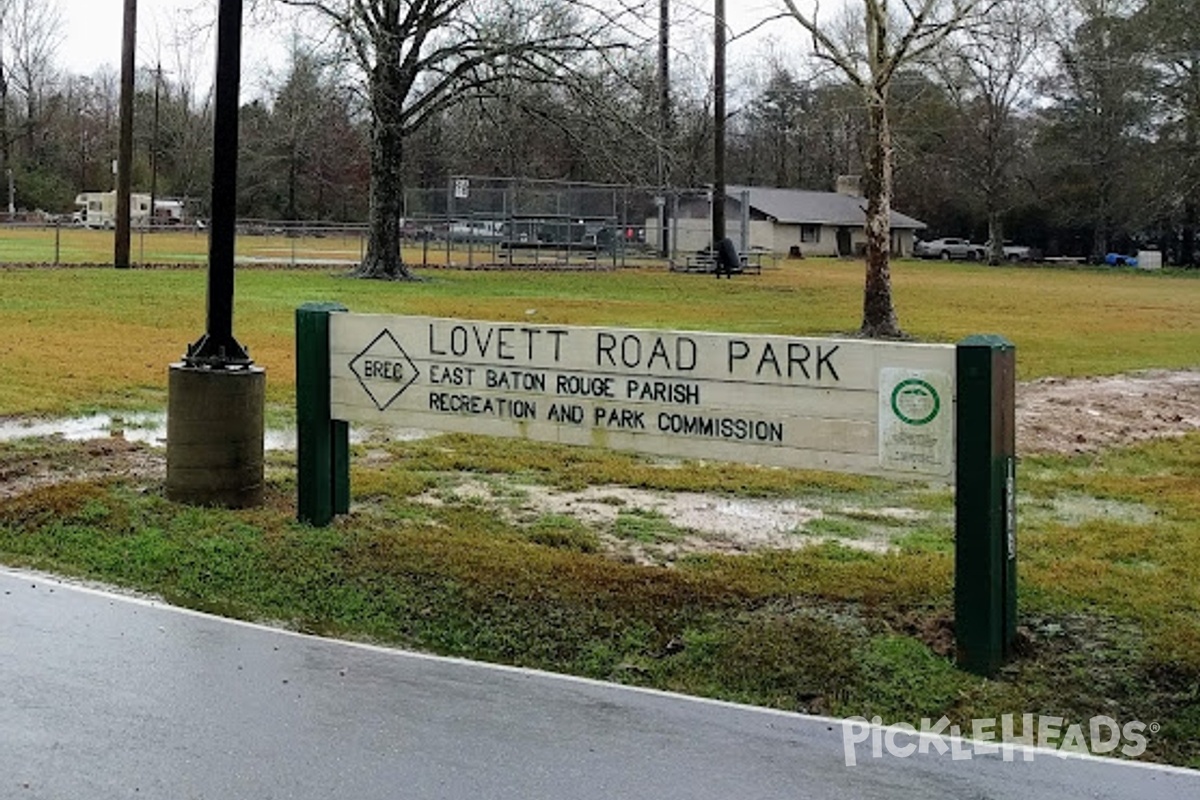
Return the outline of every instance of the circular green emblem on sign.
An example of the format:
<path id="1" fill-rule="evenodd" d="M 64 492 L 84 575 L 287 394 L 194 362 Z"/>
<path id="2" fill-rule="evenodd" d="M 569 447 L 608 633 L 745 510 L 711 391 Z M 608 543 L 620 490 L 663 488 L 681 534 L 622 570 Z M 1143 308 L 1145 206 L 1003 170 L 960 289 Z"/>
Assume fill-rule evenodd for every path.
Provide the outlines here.
<path id="1" fill-rule="evenodd" d="M 940 398 L 935 388 L 929 383 L 921 379 L 911 378 L 900 382 L 893 391 L 891 397 L 891 407 L 896 416 L 905 423 L 917 426 L 926 425 L 936 418 L 940 410 Z"/>

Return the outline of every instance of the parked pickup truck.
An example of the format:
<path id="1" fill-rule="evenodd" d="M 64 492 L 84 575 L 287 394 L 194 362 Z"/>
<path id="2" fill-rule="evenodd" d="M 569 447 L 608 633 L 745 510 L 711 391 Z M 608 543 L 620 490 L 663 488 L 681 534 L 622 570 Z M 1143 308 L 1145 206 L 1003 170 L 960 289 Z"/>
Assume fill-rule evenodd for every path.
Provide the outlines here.
<path id="1" fill-rule="evenodd" d="M 1011 262 L 1023 262 L 1035 260 L 1036 256 L 1034 250 L 1028 246 L 1018 245 L 1007 241 L 1003 243 L 1004 260 Z M 991 251 L 991 241 L 984 244 L 984 258 L 988 257 Z"/>
<path id="2" fill-rule="evenodd" d="M 923 258 L 939 258 L 943 260 L 959 259 L 974 260 L 983 260 L 985 256 L 985 249 L 983 245 L 973 244 L 969 240 L 958 238 L 943 238 L 927 241 L 918 241 L 914 247 L 914 255 Z"/>

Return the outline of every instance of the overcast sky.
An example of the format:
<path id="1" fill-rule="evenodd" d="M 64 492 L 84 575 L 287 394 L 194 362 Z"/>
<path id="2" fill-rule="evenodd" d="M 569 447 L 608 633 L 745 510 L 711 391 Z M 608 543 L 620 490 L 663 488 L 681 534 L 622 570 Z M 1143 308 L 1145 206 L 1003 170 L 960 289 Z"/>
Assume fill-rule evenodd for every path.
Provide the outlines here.
<path id="1" fill-rule="evenodd" d="M 121 53 L 124 0 L 58 0 L 65 27 L 65 37 L 59 48 L 59 63 L 70 72 L 78 74 L 89 74 L 105 64 L 115 69 L 119 66 Z M 211 15 L 215 2 L 205 3 L 194 0 L 143 0 L 138 4 L 139 62 L 147 62 L 154 59 L 154 49 L 148 39 L 154 39 L 153 31 L 162 30 L 164 38 L 169 35 L 172 18 L 183 16 L 191 8 L 198 8 Z"/>
<path id="2" fill-rule="evenodd" d="M 194 52 L 192 59 L 198 71 L 211 72 L 211 56 L 216 44 L 209 33 L 197 29 L 203 22 L 215 18 L 218 0 L 142 0 L 138 4 L 138 66 L 148 66 L 161 59 L 165 67 L 172 62 L 177 31 L 181 33 Z M 91 74 L 103 65 L 118 69 L 120 62 L 124 0 L 58 0 L 65 25 L 57 63 L 73 74 Z M 248 26 L 243 50 L 244 86 L 250 92 L 274 70 L 284 69 L 286 48 L 280 42 L 287 39 L 288 25 L 277 23 L 269 28 Z M 782 5 L 777 0 L 727 0 L 727 19 L 734 32 L 744 31 Z M 750 41 L 739 41 L 731 45 L 731 62 L 754 57 L 756 52 L 768 46 L 762 36 Z M 685 4 L 707 10 L 711 5 L 705 0 L 673 0 L 678 18 L 696 18 L 696 12 L 685 12 Z M 777 24 L 772 28 L 776 34 L 798 43 L 803 41 L 795 24 Z"/>

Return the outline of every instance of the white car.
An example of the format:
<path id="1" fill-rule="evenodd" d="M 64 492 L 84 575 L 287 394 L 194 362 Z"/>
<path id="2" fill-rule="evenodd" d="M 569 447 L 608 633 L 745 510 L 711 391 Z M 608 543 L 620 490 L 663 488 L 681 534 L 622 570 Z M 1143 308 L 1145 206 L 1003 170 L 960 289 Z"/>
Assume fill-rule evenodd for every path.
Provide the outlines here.
<path id="1" fill-rule="evenodd" d="M 973 244 L 969 240 L 958 238 L 942 238 L 929 241 L 918 241 L 914 247 L 914 255 L 923 258 L 939 258 L 943 260 L 957 259 L 962 260 L 983 260 L 985 256 L 985 249 L 983 245 Z"/>

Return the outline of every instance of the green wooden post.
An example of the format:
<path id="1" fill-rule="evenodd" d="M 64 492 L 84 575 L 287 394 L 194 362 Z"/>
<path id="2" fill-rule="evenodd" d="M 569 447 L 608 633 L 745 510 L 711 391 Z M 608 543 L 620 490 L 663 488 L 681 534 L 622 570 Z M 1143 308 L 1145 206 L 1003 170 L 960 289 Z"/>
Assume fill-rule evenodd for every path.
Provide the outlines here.
<path id="1" fill-rule="evenodd" d="M 298 499 L 297 514 L 300 521 L 318 527 L 328 526 L 334 515 L 349 511 L 349 458 L 348 423 L 331 420 L 330 392 L 329 317 L 331 313 L 347 311 L 344 306 L 334 303 L 307 303 L 296 310 L 296 409 L 297 419 Z"/>
<path id="2" fill-rule="evenodd" d="M 957 345 L 955 617 L 957 660 L 960 667 L 980 675 L 993 675 L 1011 654 L 1016 631 L 1017 603 L 1015 445 L 1015 346 L 1001 336 L 971 336 Z"/>

